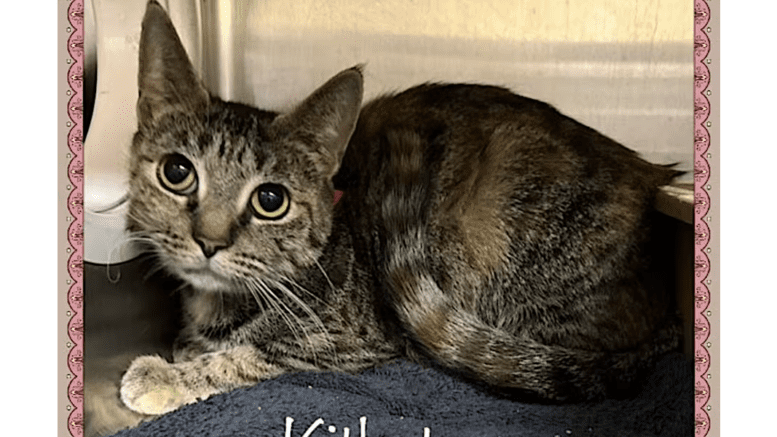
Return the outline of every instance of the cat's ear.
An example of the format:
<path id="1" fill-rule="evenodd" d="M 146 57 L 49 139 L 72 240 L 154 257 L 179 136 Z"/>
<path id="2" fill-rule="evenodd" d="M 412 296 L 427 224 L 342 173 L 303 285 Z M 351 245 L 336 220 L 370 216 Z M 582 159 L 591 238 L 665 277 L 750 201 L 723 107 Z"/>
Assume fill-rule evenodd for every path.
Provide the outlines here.
<path id="1" fill-rule="evenodd" d="M 209 94 L 196 73 L 168 15 L 156 1 L 152 0 L 148 2 L 142 25 L 139 53 L 139 67 L 138 80 L 139 94 L 137 110 L 139 124 L 147 123 L 165 113 L 178 110 L 190 112 L 203 111 L 209 104 Z"/>
<path id="2" fill-rule="evenodd" d="M 285 131 L 313 139 L 317 151 L 325 157 L 329 176 L 333 176 L 338 170 L 349 140 L 355 129 L 361 107 L 363 88 L 362 66 L 360 65 L 341 72 L 332 78 L 316 90 L 291 112 L 276 119 L 275 124 Z"/>

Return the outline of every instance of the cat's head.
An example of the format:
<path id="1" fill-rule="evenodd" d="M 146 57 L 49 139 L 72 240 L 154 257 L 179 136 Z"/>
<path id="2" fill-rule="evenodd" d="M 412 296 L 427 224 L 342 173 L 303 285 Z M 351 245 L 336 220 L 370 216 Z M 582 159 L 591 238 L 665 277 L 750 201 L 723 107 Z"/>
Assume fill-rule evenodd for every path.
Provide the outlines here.
<path id="1" fill-rule="evenodd" d="M 328 81 L 289 113 L 283 114 L 259 110 L 242 104 L 224 102 L 210 95 L 197 75 L 166 13 L 156 2 L 150 1 L 143 20 L 140 47 L 139 70 L 138 129 L 131 148 L 128 229 L 137 239 L 148 243 L 166 268 L 198 288 L 215 291 L 240 290 L 241 285 L 258 277 L 270 281 L 280 281 L 315 263 L 331 231 L 334 190 L 332 181 L 356 123 L 362 99 L 362 77 L 359 67 L 345 70 Z"/>

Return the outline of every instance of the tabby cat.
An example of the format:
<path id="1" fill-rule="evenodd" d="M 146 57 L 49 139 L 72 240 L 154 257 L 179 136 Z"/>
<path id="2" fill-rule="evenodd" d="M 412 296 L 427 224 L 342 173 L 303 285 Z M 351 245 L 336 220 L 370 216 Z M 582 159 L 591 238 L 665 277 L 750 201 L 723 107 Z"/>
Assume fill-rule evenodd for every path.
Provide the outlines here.
<path id="1" fill-rule="evenodd" d="M 138 129 L 132 144 L 128 231 L 148 244 L 164 267 L 189 285 L 183 293 L 183 326 L 171 363 L 157 356 L 136 357 L 121 381 L 120 398 L 131 410 L 156 416 L 213 395 L 298 370 L 357 372 L 399 357 L 429 361 L 487 386 L 518 389 L 541 399 L 556 401 L 601 398 L 628 385 L 661 354 L 678 346 L 679 328 L 667 294 L 646 285 L 644 273 L 652 203 L 659 186 L 667 184 L 679 173 L 669 167 L 650 164 L 628 149 L 544 104 L 497 87 L 455 84 L 425 84 L 363 104 L 361 66 L 338 73 L 288 113 L 280 114 L 222 100 L 209 94 L 195 72 L 165 11 L 152 0 L 144 17 L 140 47 Z"/>

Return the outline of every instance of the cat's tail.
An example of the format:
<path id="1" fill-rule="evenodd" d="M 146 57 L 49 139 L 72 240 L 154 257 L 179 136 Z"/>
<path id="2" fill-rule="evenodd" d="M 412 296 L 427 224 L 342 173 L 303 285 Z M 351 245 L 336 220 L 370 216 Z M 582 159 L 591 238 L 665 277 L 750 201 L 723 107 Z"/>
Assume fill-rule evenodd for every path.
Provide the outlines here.
<path id="1" fill-rule="evenodd" d="M 429 275 L 422 274 L 414 280 L 401 269 L 390 271 L 390 283 L 393 288 L 394 305 L 399 317 L 423 350 L 442 365 L 462 372 L 495 387 L 520 389 L 529 391 L 544 399 L 560 401 L 595 399 L 616 394 L 631 387 L 642 373 L 653 366 L 657 357 L 677 347 L 680 335 L 680 324 L 672 317 L 654 333 L 653 337 L 633 349 L 620 351 L 594 351 L 543 344 L 527 336 L 518 336 L 487 324 L 475 315 L 460 308 L 448 300 Z"/>

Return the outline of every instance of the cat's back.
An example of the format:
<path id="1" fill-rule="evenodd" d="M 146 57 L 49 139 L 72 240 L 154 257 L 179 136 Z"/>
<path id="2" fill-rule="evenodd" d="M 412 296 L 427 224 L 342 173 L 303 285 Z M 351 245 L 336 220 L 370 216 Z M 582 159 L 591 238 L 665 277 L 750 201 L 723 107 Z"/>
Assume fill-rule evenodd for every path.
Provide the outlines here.
<path id="1" fill-rule="evenodd" d="M 506 89 L 494 86 L 461 84 L 423 84 L 398 94 L 382 96 L 364 105 L 335 182 L 338 187 L 358 197 L 366 197 L 366 207 L 380 209 L 384 220 L 412 219 L 444 228 L 444 232 L 457 232 L 479 241 L 478 246 L 504 245 L 536 235 L 589 234 L 606 230 L 610 235 L 630 238 L 640 232 L 643 216 L 649 209 L 658 187 L 669 183 L 679 173 L 668 166 L 658 166 L 643 160 L 633 151 L 592 129 L 560 113 L 549 104 L 515 94 Z"/>
<path id="2" fill-rule="evenodd" d="M 484 157 L 499 155 L 500 161 L 513 173 L 523 171 L 530 173 L 551 175 L 555 181 L 585 176 L 587 183 L 632 185 L 648 191 L 670 182 L 678 172 L 643 161 L 636 153 L 594 130 L 560 113 L 552 106 L 544 102 L 518 95 L 505 88 L 489 85 L 429 83 L 414 87 L 400 93 L 381 96 L 369 102 L 362 108 L 357 126 L 347 150 L 343 167 L 353 183 L 356 169 L 368 169 L 373 180 L 376 170 L 394 158 L 406 158 L 413 148 L 418 148 L 413 153 L 422 158 L 428 170 L 434 170 L 437 163 L 445 161 L 447 169 L 460 172 L 476 170 L 467 164 L 489 163 Z M 402 141 L 402 135 L 411 135 L 419 141 Z M 343 173 L 337 182 L 344 182 L 347 178 Z M 366 167 L 365 159 L 376 158 Z"/>
<path id="3" fill-rule="evenodd" d="M 364 106 L 335 183 L 351 197 L 348 207 L 360 210 L 355 229 L 369 229 L 371 257 L 383 273 L 398 312 L 422 343 L 441 343 L 429 347 L 439 357 L 450 353 L 452 362 L 463 359 L 459 347 L 475 347 L 448 337 L 464 316 L 518 336 L 529 336 L 543 343 L 586 349 L 627 349 L 649 336 L 665 312 L 665 305 L 646 292 L 636 280 L 644 260 L 641 249 L 648 237 L 651 205 L 658 186 L 670 183 L 677 171 L 643 161 L 635 152 L 564 115 L 546 103 L 523 97 L 499 87 L 461 84 L 425 84 L 395 95 L 381 97 Z"/>

